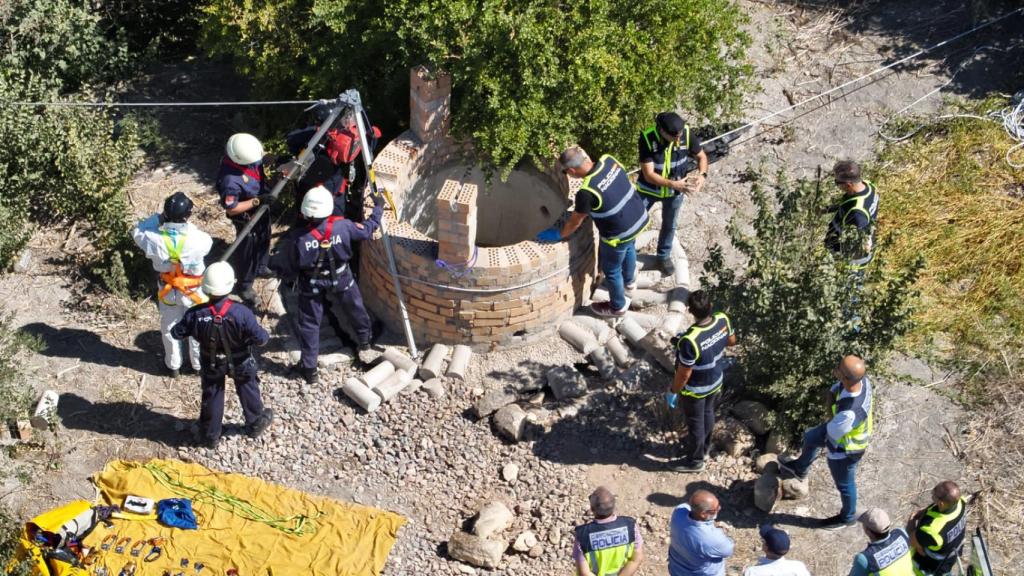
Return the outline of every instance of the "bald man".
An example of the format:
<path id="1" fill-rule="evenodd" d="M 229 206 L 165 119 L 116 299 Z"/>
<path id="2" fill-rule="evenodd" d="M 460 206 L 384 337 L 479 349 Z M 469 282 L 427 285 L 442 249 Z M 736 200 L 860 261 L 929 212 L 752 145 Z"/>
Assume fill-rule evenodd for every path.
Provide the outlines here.
<path id="1" fill-rule="evenodd" d="M 938 483 L 931 492 L 932 505 L 913 514 L 908 525 L 911 545 L 913 549 L 912 558 L 916 573 L 923 576 L 947 576 L 951 573 L 963 546 L 966 529 L 966 504 L 961 495 L 960 487 L 954 482 L 949 480 Z"/>
<path id="2" fill-rule="evenodd" d="M 573 548 L 573 557 L 578 576 L 631 576 L 639 570 L 644 558 L 642 537 L 633 518 L 615 515 L 615 496 L 607 487 L 599 486 L 590 496 L 590 506 L 595 519 L 588 523 L 575 528 L 575 542 Z"/>
<path id="3" fill-rule="evenodd" d="M 716 495 L 706 490 L 696 490 L 687 503 L 682 504 L 674 510 L 670 522 L 670 544 L 668 556 L 668 568 L 670 576 L 724 576 L 726 559 L 732 556 L 734 549 L 734 543 L 721 528 L 715 526 L 715 521 L 720 511 L 720 505 Z"/>
<path id="4" fill-rule="evenodd" d="M 867 448 L 872 429 L 872 386 L 866 374 L 866 367 L 863 359 L 855 355 L 847 355 L 833 371 L 838 380 L 829 390 L 830 421 L 805 431 L 802 452 L 798 458 L 780 463 L 780 470 L 786 475 L 806 479 L 812 464 L 817 458 L 822 448 L 826 448 L 828 467 L 841 499 L 841 509 L 839 513 L 821 521 L 820 527 L 832 530 L 854 525 L 856 515 L 857 493 L 855 474 L 857 466 Z"/>

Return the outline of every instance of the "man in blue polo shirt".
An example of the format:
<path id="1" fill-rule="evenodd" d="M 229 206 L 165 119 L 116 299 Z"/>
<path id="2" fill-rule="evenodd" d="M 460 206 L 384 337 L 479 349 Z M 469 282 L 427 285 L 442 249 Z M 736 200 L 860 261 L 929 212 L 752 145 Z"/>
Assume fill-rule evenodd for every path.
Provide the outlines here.
<path id="1" fill-rule="evenodd" d="M 679 472 L 698 472 L 704 469 L 704 460 L 711 448 L 711 438 L 715 420 L 715 410 L 724 377 L 725 360 L 724 355 L 726 347 L 734 346 L 737 340 L 727 316 L 723 313 L 712 313 L 712 303 L 709 294 L 701 289 L 690 294 L 688 308 L 695 321 L 685 332 L 678 335 L 673 339 L 676 349 L 676 368 L 674 381 L 667 397 L 670 407 L 674 407 L 681 396 L 688 434 L 685 441 L 683 458 L 670 462 L 669 469 Z"/>
<path id="2" fill-rule="evenodd" d="M 706 490 L 696 490 L 687 503 L 679 505 L 673 512 L 670 521 L 670 542 L 668 554 L 668 568 L 670 576 L 724 576 L 726 560 L 734 554 L 734 542 L 726 534 L 722 528 L 715 525 L 715 521 L 721 509 L 720 503 L 714 494 Z"/>

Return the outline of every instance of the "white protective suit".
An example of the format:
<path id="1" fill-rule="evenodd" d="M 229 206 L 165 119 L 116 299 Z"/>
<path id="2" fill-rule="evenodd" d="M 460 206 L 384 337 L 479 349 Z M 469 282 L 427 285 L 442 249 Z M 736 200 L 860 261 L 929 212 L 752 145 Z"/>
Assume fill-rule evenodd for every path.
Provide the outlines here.
<path id="1" fill-rule="evenodd" d="M 159 214 L 154 214 L 138 224 L 132 231 L 133 239 L 151 261 L 155 271 L 162 273 L 173 273 L 179 263 L 181 273 L 190 277 L 201 277 L 205 269 L 204 258 L 212 248 L 212 238 L 206 233 L 189 223 L 159 223 Z M 179 370 L 182 364 L 181 342 L 172 338 L 170 334 L 171 329 L 182 317 L 187 310 L 196 303 L 193 298 L 173 288 L 161 297 L 159 292 L 167 288 L 167 283 L 161 279 L 158 283 L 158 304 L 161 320 L 160 330 L 165 352 L 164 361 L 169 370 Z M 199 343 L 190 337 L 188 343 L 191 366 L 197 372 L 200 368 L 200 356 Z M 194 295 L 202 300 L 207 300 L 197 285 L 193 290 Z M 177 252 L 177 262 L 172 256 L 172 250 Z"/>

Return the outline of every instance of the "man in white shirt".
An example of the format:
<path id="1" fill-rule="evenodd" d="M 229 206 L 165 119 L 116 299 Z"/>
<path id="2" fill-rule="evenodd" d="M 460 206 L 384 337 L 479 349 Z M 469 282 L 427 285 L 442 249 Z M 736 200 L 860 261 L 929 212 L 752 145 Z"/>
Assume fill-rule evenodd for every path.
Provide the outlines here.
<path id="1" fill-rule="evenodd" d="M 743 576 L 811 576 L 804 563 L 799 561 L 786 559 L 785 554 L 789 551 L 791 543 L 789 536 L 786 532 L 771 525 L 765 524 L 760 529 L 760 533 L 763 543 L 763 551 L 765 555 L 756 564 L 745 569 Z"/>
<path id="2" fill-rule="evenodd" d="M 156 213 L 138 223 L 132 231 L 133 240 L 151 261 L 154 269 L 159 273 L 157 300 L 160 317 L 160 330 L 164 347 L 164 362 L 171 376 L 178 377 L 183 361 L 181 346 L 182 342 L 171 337 L 170 332 L 190 307 L 208 300 L 199 287 L 205 267 L 204 259 L 212 247 L 212 237 L 186 221 L 191 215 L 193 203 L 183 192 L 176 192 L 165 200 L 162 213 Z M 191 368 L 197 373 L 200 369 L 200 355 L 199 344 L 195 339 L 189 338 L 188 345 Z"/>

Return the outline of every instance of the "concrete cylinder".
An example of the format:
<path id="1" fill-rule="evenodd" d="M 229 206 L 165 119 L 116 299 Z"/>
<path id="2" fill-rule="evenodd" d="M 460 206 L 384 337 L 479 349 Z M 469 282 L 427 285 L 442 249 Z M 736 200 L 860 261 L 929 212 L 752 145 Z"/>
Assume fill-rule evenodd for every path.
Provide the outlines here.
<path id="1" fill-rule="evenodd" d="M 631 309 L 642 309 L 651 307 L 665 303 L 667 299 L 665 294 L 649 289 L 636 289 L 630 299 L 629 305 Z"/>
<path id="2" fill-rule="evenodd" d="M 419 377 L 425 381 L 441 376 L 443 374 L 442 369 L 444 359 L 448 356 L 449 349 L 448 345 L 438 343 L 434 345 L 426 356 L 418 372 Z"/>
<path id="3" fill-rule="evenodd" d="M 578 315 L 572 317 L 572 321 L 589 330 L 595 337 L 599 343 L 604 341 L 612 332 L 611 326 L 604 320 L 590 316 Z"/>
<path id="4" fill-rule="evenodd" d="M 628 311 L 625 317 L 631 319 L 634 321 L 646 330 L 650 330 L 660 325 L 662 319 L 660 315 L 647 314 L 633 311 Z"/>
<path id="5" fill-rule="evenodd" d="M 606 342 L 605 346 L 615 362 L 619 367 L 626 368 L 631 362 L 631 358 L 630 353 L 618 336 L 614 336 Z"/>
<path id="6" fill-rule="evenodd" d="M 620 334 L 631 344 L 637 346 L 646 334 L 648 332 L 632 318 L 626 317 L 618 324 L 617 329 Z"/>
<path id="7" fill-rule="evenodd" d="M 586 329 L 579 325 L 572 322 L 563 322 L 559 327 L 558 331 L 560 336 L 582 354 L 587 355 L 594 349 L 599 346 L 598 342 L 594 336 Z"/>
<path id="8" fill-rule="evenodd" d="M 638 235 L 635 241 L 635 245 L 638 252 L 656 240 L 660 234 L 660 230 L 646 230 Z M 660 202 L 656 204 L 660 209 Z"/>
<path id="9" fill-rule="evenodd" d="M 446 375 L 450 378 L 454 378 L 460 380 L 465 380 L 465 373 L 468 367 L 472 354 L 471 347 L 459 344 L 454 347 Z"/>
<path id="10" fill-rule="evenodd" d="M 396 367 L 391 362 L 384 360 L 370 370 L 358 377 L 364 385 L 372 389 L 383 382 L 396 371 Z"/>
<path id="11" fill-rule="evenodd" d="M 356 377 L 349 377 L 342 386 L 342 392 L 367 412 L 372 412 L 379 408 L 381 401 L 381 397 L 375 393 Z"/>
<path id="12" fill-rule="evenodd" d="M 688 259 L 684 258 L 678 258 L 675 262 L 674 284 L 677 286 L 689 286 L 689 272 Z"/>
<path id="13" fill-rule="evenodd" d="M 395 366 L 396 370 L 405 371 L 411 374 L 415 374 L 417 369 L 417 365 L 415 361 L 410 358 L 396 348 L 387 348 L 382 355 L 382 358 L 386 361 L 390 362 Z"/>
<path id="14" fill-rule="evenodd" d="M 419 390 L 423 385 L 423 381 L 417 378 L 412 380 L 401 392 L 403 394 L 410 394 L 415 392 Z"/>
<path id="15" fill-rule="evenodd" d="M 669 312 L 664 318 L 660 326 L 662 330 L 670 334 L 675 334 L 679 332 L 683 321 L 683 315 L 675 312 Z"/>
<path id="16" fill-rule="evenodd" d="M 443 397 L 445 393 L 445 389 L 441 378 L 435 378 L 424 382 L 422 389 L 430 398 L 437 399 Z"/>
<path id="17" fill-rule="evenodd" d="M 678 287 L 671 289 L 669 296 L 669 304 L 668 308 L 670 312 L 682 314 L 687 311 L 686 301 L 688 300 L 689 295 L 689 291 L 687 288 Z"/>
<path id="18" fill-rule="evenodd" d="M 413 376 L 411 373 L 404 370 L 398 370 L 393 373 L 383 382 L 373 388 L 373 392 L 380 396 L 382 400 L 386 402 L 396 396 L 412 382 Z"/>
<path id="19" fill-rule="evenodd" d="M 59 394 L 53 390 L 46 390 L 42 395 L 35 408 L 33 416 L 30 420 L 32 427 L 41 430 L 45 429 L 50 425 L 50 420 L 56 412 L 59 401 Z"/>
<path id="20" fill-rule="evenodd" d="M 588 358 L 598 370 L 602 378 L 609 379 L 613 377 L 615 372 L 615 365 L 609 354 L 604 347 L 599 346 L 588 354 Z"/>
<path id="21" fill-rule="evenodd" d="M 643 271 L 638 274 L 636 278 L 637 289 L 651 289 L 659 285 L 662 279 L 660 272 L 654 271 Z"/>

